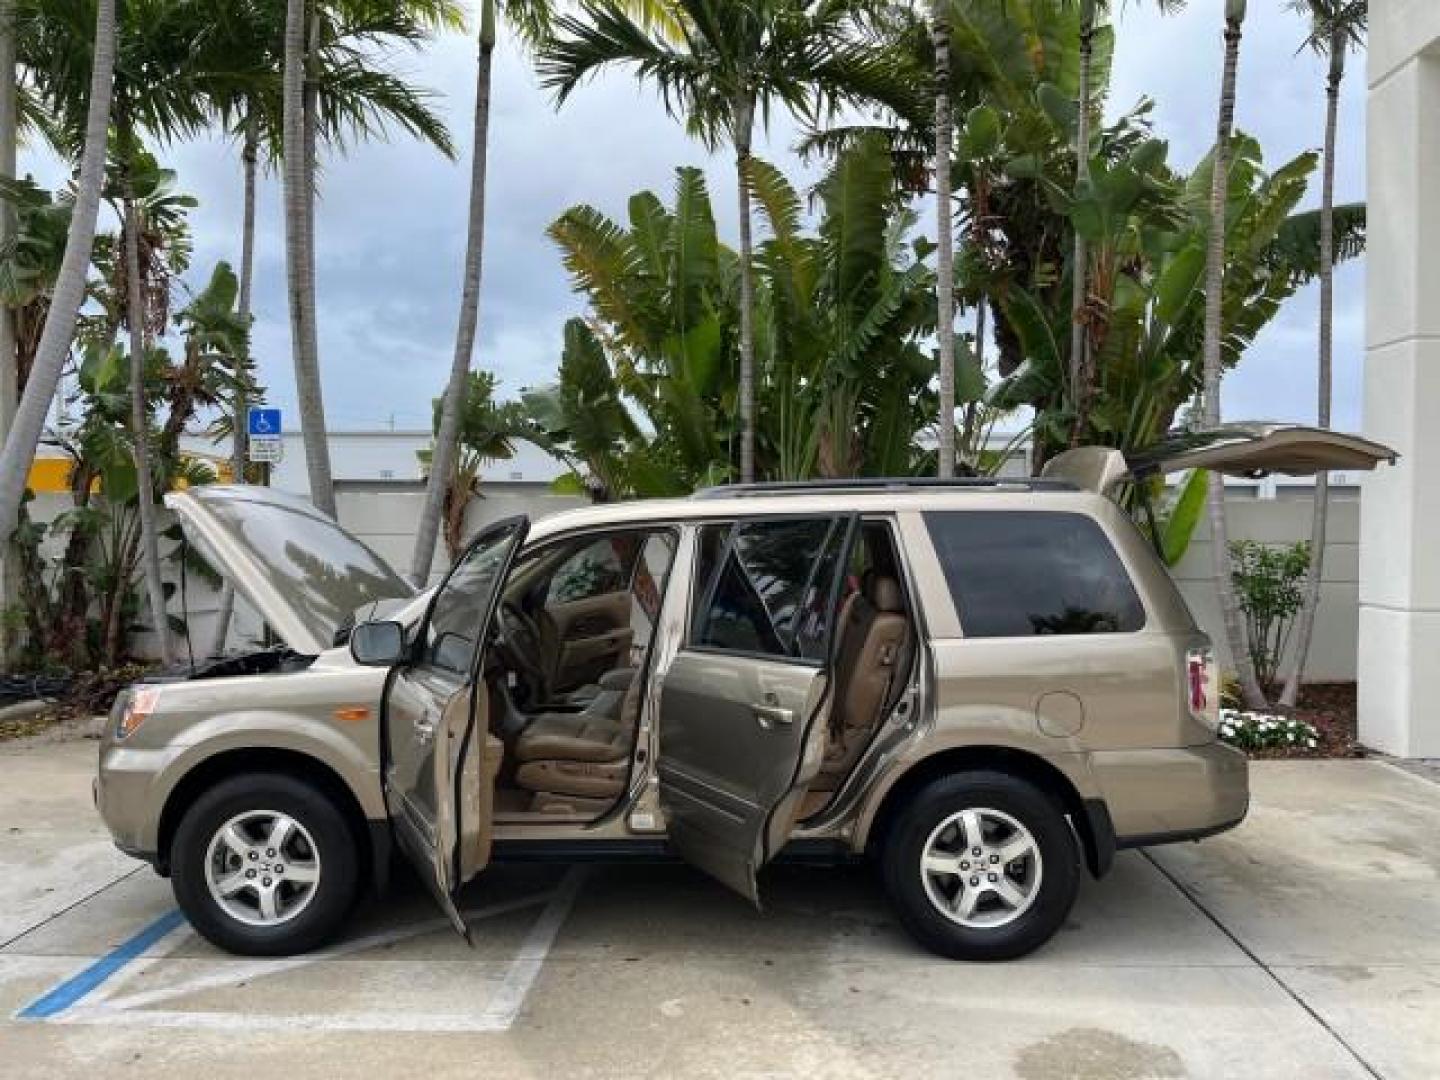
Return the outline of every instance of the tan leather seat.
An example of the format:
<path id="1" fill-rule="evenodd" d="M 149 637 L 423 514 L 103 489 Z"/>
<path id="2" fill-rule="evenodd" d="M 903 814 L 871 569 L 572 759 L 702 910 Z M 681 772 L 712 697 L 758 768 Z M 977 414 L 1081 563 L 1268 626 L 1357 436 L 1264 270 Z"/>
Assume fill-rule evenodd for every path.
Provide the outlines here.
<path id="1" fill-rule="evenodd" d="M 835 787 L 858 758 L 882 719 L 892 696 L 910 668 L 912 640 L 901 587 L 893 577 L 868 573 L 860 591 L 850 598 L 843 609 L 835 665 L 836 688 L 830 715 L 830 738 L 817 787 Z"/>
<path id="2" fill-rule="evenodd" d="M 538 793 L 533 803 L 536 808 L 556 803 L 552 795 L 589 799 L 612 799 L 624 792 L 641 701 L 639 680 L 634 680 L 626 691 L 618 718 L 612 720 L 577 714 L 552 714 L 539 717 L 515 740 L 515 756 L 519 763 L 514 778 L 519 787 Z"/>

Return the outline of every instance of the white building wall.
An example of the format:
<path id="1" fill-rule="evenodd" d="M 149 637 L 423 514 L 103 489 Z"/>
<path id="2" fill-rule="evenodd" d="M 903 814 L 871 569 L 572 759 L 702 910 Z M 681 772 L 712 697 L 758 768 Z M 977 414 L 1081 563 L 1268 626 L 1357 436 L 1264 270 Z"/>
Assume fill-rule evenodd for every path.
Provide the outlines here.
<path id="1" fill-rule="evenodd" d="M 423 477 L 417 452 L 430 448 L 432 437 L 428 430 L 337 431 L 329 433 L 332 473 L 336 481 L 415 481 Z M 487 462 L 481 480 L 509 483 L 548 483 L 567 471 L 555 458 L 531 444 L 518 441 L 514 445 L 514 456 L 510 460 Z M 307 467 L 303 443 L 296 430 L 283 435 L 283 461 L 272 469 L 271 484 L 278 489 L 308 495 Z"/>
<path id="2" fill-rule="evenodd" d="M 1440 757 L 1440 713 L 1435 709 L 1428 677 L 1440 651 L 1440 372 L 1440 146 L 1440 1 L 1435 0 L 1375 0 L 1370 9 L 1368 147 L 1367 355 L 1365 369 L 1365 434 L 1395 448 L 1402 455 L 1397 467 L 1380 469 L 1367 487 L 1361 534 L 1359 610 L 1359 721 L 1362 741 L 1400 756 Z"/>

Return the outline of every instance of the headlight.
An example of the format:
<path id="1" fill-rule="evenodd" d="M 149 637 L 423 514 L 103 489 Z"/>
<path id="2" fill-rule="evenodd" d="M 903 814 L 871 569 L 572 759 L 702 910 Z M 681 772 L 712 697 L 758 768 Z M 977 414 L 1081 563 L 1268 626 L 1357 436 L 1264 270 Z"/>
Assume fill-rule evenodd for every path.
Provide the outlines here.
<path id="1" fill-rule="evenodd" d="M 115 736 L 117 740 L 123 740 L 133 733 L 154 711 L 158 703 L 160 692 L 157 687 L 135 687 L 125 693 L 117 703 L 119 715 L 116 721 Z"/>

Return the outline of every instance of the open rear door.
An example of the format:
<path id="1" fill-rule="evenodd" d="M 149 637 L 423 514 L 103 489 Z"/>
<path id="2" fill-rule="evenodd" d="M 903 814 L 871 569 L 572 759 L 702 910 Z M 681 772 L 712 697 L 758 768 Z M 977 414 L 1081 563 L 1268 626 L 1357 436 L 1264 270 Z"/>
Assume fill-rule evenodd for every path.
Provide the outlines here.
<path id="1" fill-rule="evenodd" d="M 496 602 L 514 556 L 528 532 L 525 517 L 504 520 L 481 533 L 452 568 L 433 599 L 410 659 L 394 668 L 386 697 L 383 732 L 383 776 L 387 802 L 399 843 L 455 927 L 469 937 L 454 897 L 456 891 L 488 862 L 494 777 L 500 762 L 501 744 L 488 733 L 488 697 L 483 679 L 485 649 Z"/>
<path id="2" fill-rule="evenodd" d="M 1151 475 L 1201 468 L 1234 476 L 1258 477 L 1276 473 L 1291 475 L 1309 475 L 1329 471 L 1371 471 L 1383 463 L 1392 463 L 1398 458 L 1394 450 L 1362 437 L 1329 430 L 1298 425 L 1261 422 L 1232 423 L 1208 430 L 1178 433 L 1127 457 L 1131 479 L 1142 479 Z"/>
<path id="3" fill-rule="evenodd" d="M 663 676 L 660 697 L 659 790 L 671 846 L 682 857 L 758 904 L 757 871 L 782 848 L 798 815 L 799 804 L 823 762 L 830 700 L 835 686 L 831 664 L 842 582 L 857 527 L 854 516 L 839 515 L 708 525 L 699 529 L 689 634 Z"/>
<path id="4" fill-rule="evenodd" d="M 1392 449 L 1362 437 L 1320 428 L 1267 422 L 1241 422 L 1199 431 L 1174 433 L 1143 450 L 1126 455 L 1112 448 L 1082 447 L 1063 452 L 1047 462 L 1042 474 L 1045 478 L 1068 481 L 1083 489 L 1108 495 L 1120 483 L 1199 468 L 1239 477 L 1256 478 L 1271 474 L 1308 475 L 1330 471 L 1371 471 L 1381 464 L 1394 462 L 1398 456 Z"/>

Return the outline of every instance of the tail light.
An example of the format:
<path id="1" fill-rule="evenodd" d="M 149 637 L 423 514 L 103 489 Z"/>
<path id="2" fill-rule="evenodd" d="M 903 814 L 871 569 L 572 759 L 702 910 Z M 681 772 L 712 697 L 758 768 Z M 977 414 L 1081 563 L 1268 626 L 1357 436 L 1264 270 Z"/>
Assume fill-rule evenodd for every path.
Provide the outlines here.
<path id="1" fill-rule="evenodd" d="M 1219 694 L 1213 648 L 1207 644 L 1189 649 L 1186 656 L 1186 674 L 1188 706 L 1192 716 L 1213 731 L 1219 728 Z"/>

